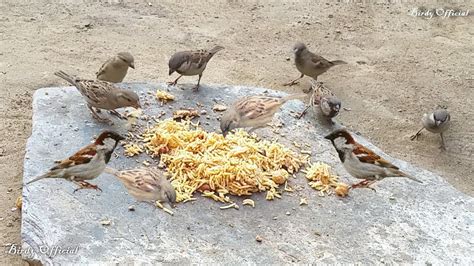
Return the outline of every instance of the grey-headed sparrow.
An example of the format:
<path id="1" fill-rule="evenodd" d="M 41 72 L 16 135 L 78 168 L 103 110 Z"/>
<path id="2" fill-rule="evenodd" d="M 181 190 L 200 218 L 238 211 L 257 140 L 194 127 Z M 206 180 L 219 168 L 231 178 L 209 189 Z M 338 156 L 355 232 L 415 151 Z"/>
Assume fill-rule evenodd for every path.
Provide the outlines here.
<path id="1" fill-rule="evenodd" d="M 326 72 L 327 70 L 336 65 L 347 64 L 345 61 L 340 60 L 330 61 L 324 58 L 309 51 L 303 43 L 299 42 L 294 45 L 293 51 L 295 55 L 295 63 L 296 67 L 301 74 L 301 76 L 294 80 L 283 85 L 290 86 L 298 83 L 297 81 L 305 76 L 305 75 L 311 77 L 315 80 L 317 80 L 318 76 Z"/>
<path id="2" fill-rule="evenodd" d="M 300 118 L 304 115 L 310 106 L 317 117 L 322 116 L 326 120 L 332 125 L 334 124 L 333 118 L 338 115 L 342 104 L 340 100 L 327 88 L 320 83 L 312 80 L 312 93 L 310 99 L 310 105 L 301 113 Z"/>
<path id="3" fill-rule="evenodd" d="M 60 71 L 55 73 L 55 75 L 64 79 L 76 87 L 85 99 L 88 107 L 92 113 L 93 117 L 100 121 L 109 121 L 109 119 L 104 119 L 99 116 L 94 108 L 109 110 L 114 114 L 120 117 L 122 116 L 116 112 L 115 109 L 126 107 L 133 107 L 137 109 L 141 107 L 140 104 L 138 95 L 132 91 L 119 88 L 112 83 L 106 81 L 96 80 L 86 80 L 71 76 L 62 71 Z"/>
<path id="4" fill-rule="evenodd" d="M 116 133 L 111 131 L 104 131 L 96 138 L 95 142 L 84 147 L 68 158 L 60 161 L 55 161 L 56 165 L 49 170 L 48 172 L 29 181 L 25 184 L 29 184 L 45 178 L 63 178 L 72 181 L 81 187 L 76 190 L 83 188 L 91 188 L 100 190 L 98 186 L 88 183 L 87 180 L 91 180 L 99 176 L 104 170 L 107 164 L 110 160 L 112 154 L 118 144 L 119 141 L 125 138 Z M 116 143 L 111 147 L 105 142 L 110 139 Z"/>
<path id="5" fill-rule="evenodd" d="M 220 50 L 225 48 L 221 46 L 216 46 L 209 50 L 183 51 L 175 53 L 170 59 L 168 64 L 169 66 L 169 76 L 175 72 L 181 75 L 172 82 L 168 82 L 169 85 L 176 85 L 178 80 L 183 76 L 190 76 L 199 75 L 198 82 L 194 89 L 196 90 L 199 88 L 200 82 L 203 72 L 211 58 Z"/>
<path id="6" fill-rule="evenodd" d="M 417 139 L 421 133 L 422 130 L 425 129 L 433 133 L 439 133 L 441 137 L 442 142 L 441 149 L 445 150 L 446 148 L 443 133 L 449 128 L 450 122 L 450 115 L 446 109 L 440 108 L 431 113 L 427 114 L 425 113 L 422 118 L 422 124 L 423 126 L 415 135 L 411 136 L 411 140 Z"/>
<path id="7" fill-rule="evenodd" d="M 253 96 L 245 97 L 236 101 L 233 105 L 224 112 L 219 125 L 224 136 L 230 131 L 236 128 L 242 128 L 251 127 L 249 133 L 258 128 L 264 127 L 271 122 L 274 115 L 280 108 L 286 102 L 293 99 L 305 97 L 307 94 L 293 94 L 281 98 L 266 96 Z"/>
<path id="8" fill-rule="evenodd" d="M 117 83 L 122 82 L 126 75 L 129 67 L 135 68 L 133 56 L 128 52 L 120 52 L 115 56 L 109 59 L 104 63 L 96 74 L 98 80 L 108 81 L 110 82 Z"/>
<path id="9" fill-rule="evenodd" d="M 343 129 L 339 129 L 326 136 L 325 138 L 330 140 L 335 148 L 343 165 L 348 173 L 356 178 L 365 180 L 351 186 L 354 188 L 357 187 L 369 187 L 370 184 L 387 177 L 406 177 L 417 182 L 423 183 L 415 178 L 399 170 L 399 168 L 382 158 L 371 150 L 356 142 L 347 130 Z"/>
<path id="10" fill-rule="evenodd" d="M 130 195 L 134 197 L 137 201 L 166 203 L 171 204 L 176 202 L 176 194 L 175 190 L 171 184 L 157 169 L 145 168 L 139 168 L 120 171 L 107 167 L 106 172 L 114 175 L 121 181 L 128 191 Z"/>

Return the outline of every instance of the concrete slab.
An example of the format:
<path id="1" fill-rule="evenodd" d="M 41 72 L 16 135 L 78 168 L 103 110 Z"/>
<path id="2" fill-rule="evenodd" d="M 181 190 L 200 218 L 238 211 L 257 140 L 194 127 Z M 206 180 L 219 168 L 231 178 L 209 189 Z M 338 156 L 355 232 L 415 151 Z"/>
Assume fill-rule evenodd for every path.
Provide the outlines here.
<path id="1" fill-rule="evenodd" d="M 394 263 L 474 264 L 474 199 L 458 191 L 437 175 L 385 155 L 405 171 L 425 182 L 420 184 L 399 178 L 386 179 L 376 185 L 377 193 L 365 189 L 353 190 L 348 198 L 320 197 L 307 185 L 302 173 L 292 182 L 304 185 L 305 189 L 293 194 L 285 193 L 282 200 L 266 201 L 263 195 L 254 195 L 256 209 L 241 206 L 240 210 L 219 210 L 220 204 L 201 197 L 194 203 L 179 204 L 173 217 L 144 203 L 137 204 L 127 193 L 121 183 L 105 173 L 93 181 L 103 189 L 102 193 L 85 189 L 73 194 L 74 185 L 64 180 L 47 180 L 31 184 L 23 189 L 22 237 L 24 258 L 31 261 L 39 261 L 45 264 L 112 263 L 261 263 L 344 263 L 357 262 L 365 264 Z M 33 131 L 27 145 L 24 167 L 24 182 L 52 167 L 53 160 L 63 159 L 91 141 L 92 137 L 108 127 L 125 134 L 127 128 L 119 121 L 112 127 L 94 122 L 78 93 L 73 87 L 40 89 L 35 92 L 33 103 Z M 222 86 L 202 87 L 198 93 L 189 89 L 169 88 L 178 100 L 162 107 L 146 92 L 167 87 L 163 84 L 123 84 L 140 93 L 142 98 L 151 97 L 151 104 L 145 111 L 149 114 L 156 114 L 164 110 L 169 118 L 173 110 L 182 107 L 197 108 L 196 102 L 202 103 L 210 118 L 203 116 L 199 119 L 206 130 L 218 130 L 217 114 L 211 110 L 215 102 L 228 104 L 243 95 L 267 93 L 277 95 L 281 93 L 260 88 Z M 285 144 L 294 140 L 312 144 L 313 161 L 321 160 L 333 166 L 341 177 L 354 181 L 343 169 L 332 146 L 323 137 L 329 130 L 316 123 L 311 114 L 299 121 L 289 115 L 291 111 L 299 112 L 305 107 L 301 101 L 290 101 L 277 116 L 285 125 L 281 131 L 287 134 L 286 138 L 275 136 Z M 139 165 L 135 160 L 123 157 L 111 159 L 111 166 L 121 170 Z M 308 197 L 309 206 L 299 206 L 300 196 Z M 255 131 L 262 136 L 273 136 L 269 129 Z M 358 136 L 359 141 L 381 153 L 377 148 Z M 263 238 L 261 244 L 255 240 L 257 234 Z M 136 211 L 127 210 L 130 205 L 136 205 Z M 110 220 L 110 225 L 100 224 L 104 220 Z M 68 254 L 55 254 L 60 249 Z M 121 147 L 117 153 L 124 154 Z"/>

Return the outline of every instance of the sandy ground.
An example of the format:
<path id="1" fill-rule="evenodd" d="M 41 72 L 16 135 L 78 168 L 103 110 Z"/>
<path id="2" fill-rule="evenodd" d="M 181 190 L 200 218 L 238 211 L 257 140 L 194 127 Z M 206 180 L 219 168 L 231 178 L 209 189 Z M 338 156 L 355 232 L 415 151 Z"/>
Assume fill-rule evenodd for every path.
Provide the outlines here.
<path id="1" fill-rule="evenodd" d="M 343 111 L 338 119 L 344 124 L 365 136 L 388 153 L 443 175 L 450 183 L 467 194 L 474 195 L 473 162 L 474 140 L 472 112 L 473 94 L 473 16 L 454 18 L 421 18 L 408 15 L 416 6 L 409 4 L 358 4 L 297 2 L 284 4 L 261 1 L 230 1 L 220 4 L 205 4 L 201 1 L 154 2 L 150 5 L 143 1 L 125 4 L 120 1 L 101 1 L 104 3 L 79 3 L 55 4 L 45 0 L 32 3 L 24 1 L 1 1 L 0 6 L 0 115 L 0 170 L 3 174 L 0 190 L 0 237 L 5 245 L 12 243 L 20 244 L 20 213 L 12 210 L 20 193 L 25 142 L 31 133 L 31 107 L 32 95 L 36 89 L 47 86 L 58 86 L 66 84 L 52 74 L 59 69 L 91 79 L 104 60 L 119 51 L 129 51 L 134 55 L 137 68 L 129 72 L 126 81 L 168 81 L 167 60 L 173 52 L 184 49 L 205 48 L 220 44 L 226 48 L 213 59 L 203 77 L 202 83 L 240 84 L 264 87 L 281 90 L 298 91 L 309 86 L 309 81 L 306 77 L 299 85 L 289 88 L 280 85 L 299 75 L 290 59 L 292 45 L 298 40 L 307 43 L 311 50 L 333 60 L 340 59 L 347 61 L 348 65 L 336 67 L 319 78 L 337 94 L 351 111 Z M 439 104 L 447 106 L 452 114 L 452 126 L 446 135 L 448 152 L 439 150 L 440 139 L 438 135 L 425 134 L 417 141 L 411 142 L 409 137 L 419 129 L 421 114 L 434 108 Z M 0 264 L 22 264 L 21 258 L 0 252 Z M 473 7 L 463 4 L 456 6 L 426 4 L 428 8 L 455 7 L 466 10 Z M 193 77 L 184 77 L 180 82 L 193 83 L 197 79 Z"/>

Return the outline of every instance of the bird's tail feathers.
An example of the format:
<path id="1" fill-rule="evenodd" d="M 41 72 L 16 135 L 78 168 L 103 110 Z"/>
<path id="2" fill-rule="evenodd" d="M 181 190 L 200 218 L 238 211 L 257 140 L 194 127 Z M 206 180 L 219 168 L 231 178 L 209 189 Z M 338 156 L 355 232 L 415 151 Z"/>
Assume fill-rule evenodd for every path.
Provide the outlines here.
<path id="1" fill-rule="evenodd" d="M 333 63 L 331 64 L 338 65 L 346 64 L 348 63 L 342 60 L 335 60 L 330 62 Z"/>
<path id="2" fill-rule="evenodd" d="M 219 51 L 224 49 L 224 47 L 218 45 L 209 50 L 209 54 L 210 53 L 213 55 Z"/>
<path id="3" fill-rule="evenodd" d="M 392 172 L 398 176 L 405 177 L 410 179 L 419 183 L 423 183 L 423 182 L 416 178 L 399 170 L 395 170 Z"/>
<path id="4" fill-rule="evenodd" d="M 115 176 L 118 177 L 120 176 L 120 171 L 111 167 L 106 167 L 104 171 L 104 172 Z"/>
<path id="5" fill-rule="evenodd" d="M 53 73 L 57 76 L 61 78 L 62 78 L 67 81 L 73 85 L 75 85 L 75 79 L 74 77 L 69 75 L 63 71 L 56 71 L 58 72 Z"/>
<path id="6" fill-rule="evenodd" d="M 34 178 L 34 179 L 31 180 L 26 183 L 26 185 L 28 185 L 32 183 L 45 178 L 49 178 L 52 177 L 51 174 L 51 172 L 48 172 L 44 174 Z"/>

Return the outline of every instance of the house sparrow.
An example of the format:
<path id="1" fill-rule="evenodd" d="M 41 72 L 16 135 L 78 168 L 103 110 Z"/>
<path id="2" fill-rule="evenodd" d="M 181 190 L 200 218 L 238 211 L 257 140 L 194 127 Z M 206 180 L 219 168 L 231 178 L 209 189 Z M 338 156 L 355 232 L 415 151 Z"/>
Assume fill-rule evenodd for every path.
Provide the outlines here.
<path id="1" fill-rule="evenodd" d="M 116 176 L 123 184 L 127 189 L 130 195 L 132 195 L 137 201 L 153 202 L 166 203 L 171 204 L 176 202 L 176 194 L 175 190 L 169 181 L 155 169 L 142 168 L 120 171 L 107 167 L 105 172 Z"/>
<path id="2" fill-rule="evenodd" d="M 122 117 L 115 109 L 126 107 L 133 107 L 137 109 L 141 107 L 140 104 L 138 95 L 132 91 L 119 88 L 112 83 L 106 81 L 96 80 L 87 80 L 74 77 L 71 76 L 62 71 L 55 72 L 55 75 L 64 79 L 76 87 L 85 99 L 88 107 L 92 113 L 93 117 L 102 122 L 110 120 L 101 118 L 93 107 L 101 109 L 111 110 L 112 114 Z"/>
<path id="3" fill-rule="evenodd" d="M 104 63 L 96 74 L 98 80 L 108 81 L 110 82 L 117 83 L 122 82 L 126 75 L 129 67 L 135 69 L 134 60 L 133 56 L 128 52 L 120 52 L 115 56 L 109 59 Z"/>
<path id="4" fill-rule="evenodd" d="M 305 75 L 311 77 L 316 81 L 318 76 L 326 72 L 327 70 L 336 65 L 347 64 L 346 62 L 341 60 L 329 61 L 324 58 L 309 51 L 306 46 L 302 43 L 299 42 L 294 45 L 293 51 L 295 55 L 295 63 L 296 67 L 301 74 L 302 75 L 298 78 L 283 85 L 290 86 L 297 84 L 299 79 L 303 78 Z"/>
<path id="5" fill-rule="evenodd" d="M 95 142 L 84 147 L 70 157 L 61 161 L 55 161 L 57 165 L 53 167 L 46 173 L 26 183 L 27 185 L 45 178 L 63 178 L 71 181 L 79 185 L 81 187 L 73 191 L 74 192 L 82 188 L 91 188 L 99 190 L 98 186 L 88 183 L 87 180 L 91 180 L 99 176 L 104 170 L 107 164 L 110 160 L 112 154 L 118 144 L 119 141 L 125 138 L 116 133 L 111 131 L 104 131 L 96 138 Z M 110 139 L 116 142 L 113 147 L 108 146 L 106 142 L 104 142 Z"/>
<path id="6" fill-rule="evenodd" d="M 249 132 L 249 133 L 258 128 L 264 127 L 271 122 L 274 115 L 284 103 L 290 100 L 306 96 L 306 94 L 293 94 L 281 98 L 266 96 L 250 96 L 238 100 L 229 108 L 223 113 L 220 124 L 221 130 L 224 136 L 230 131 L 236 128 L 241 128 L 252 127 Z"/>
<path id="7" fill-rule="evenodd" d="M 347 172 L 356 178 L 365 180 L 351 186 L 354 188 L 357 187 L 367 187 L 371 184 L 386 177 L 406 177 L 415 181 L 422 183 L 422 182 L 415 178 L 410 176 L 399 170 L 400 169 L 382 158 L 369 149 L 356 142 L 347 130 L 343 129 L 339 129 L 326 136 L 325 138 L 330 140 L 335 148 Z"/>
<path id="8" fill-rule="evenodd" d="M 422 124 L 423 126 L 415 135 L 411 136 L 411 140 L 417 139 L 421 133 L 422 130 L 425 129 L 433 133 L 439 133 L 441 137 L 442 142 L 441 149 L 446 150 L 444 138 L 443 133 L 445 131 L 449 128 L 450 122 L 450 115 L 446 109 L 438 109 L 433 112 L 428 114 L 424 113 L 422 120 Z"/>
<path id="9" fill-rule="evenodd" d="M 316 83 L 313 79 L 312 84 L 312 94 L 310 98 L 310 105 L 300 114 L 299 118 L 301 118 L 306 112 L 309 107 L 311 107 L 315 114 L 319 116 L 320 115 L 323 117 L 332 125 L 334 124 L 333 117 L 337 116 L 341 108 L 341 101 L 328 89 L 321 84 L 323 83 Z"/>
<path id="10" fill-rule="evenodd" d="M 175 71 L 181 75 L 178 78 L 172 82 L 168 82 L 169 85 L 176 85 L 178 80 L 183 76 L 190 76 L 199 75 L 198 82 L 194 89 L 198 90 L 203 71 L 205 70 L 207 64 L 210 60 L 216 53 L 225 48 L 221 46 L 216 46 L 210 50 L 183 51 L 175 53 L 170 59 L 168 64 L 169 66 L 169 75 L 173 74 Z"/>

